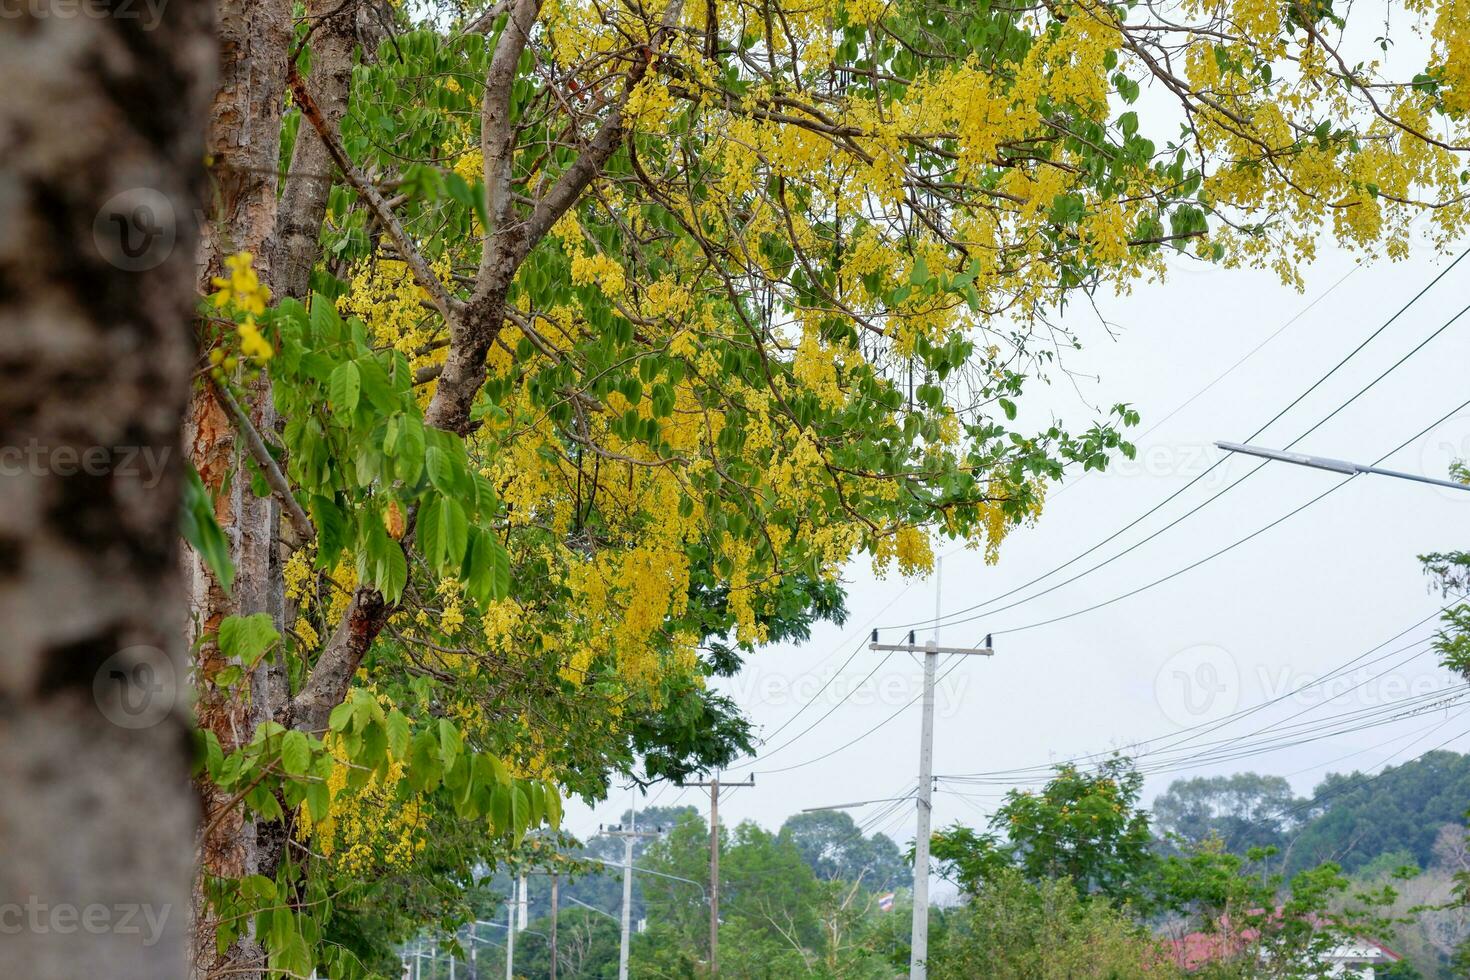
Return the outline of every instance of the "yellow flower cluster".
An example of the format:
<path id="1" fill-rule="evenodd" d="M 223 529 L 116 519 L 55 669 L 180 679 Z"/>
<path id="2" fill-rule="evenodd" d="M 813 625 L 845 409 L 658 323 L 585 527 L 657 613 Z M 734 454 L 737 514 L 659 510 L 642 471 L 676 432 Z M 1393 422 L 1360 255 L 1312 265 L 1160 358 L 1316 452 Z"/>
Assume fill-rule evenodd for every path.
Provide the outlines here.
<path id="1" fill-rule="evenodd" d="M 273 356 L 273 349 L 260 332 L 256 318 L 263 316 L 271 298 L 270 289 L 260 282 L 253 265 L 254 255 L 246 250 L 224 259 L 229 278 L 212 277 L 211 281 L 216 290 L 211 300 L 217 309 L 232 309 L 240 318 L 237 325 L 241 354 L 259 364 L 263 364 Z"/>
<path id="2" fill-rule="evenodd" d="M 327 783 L 332 796 L 328 817 L 319 822 L 313 822 L 304 804 L 301 809 L 301 817 L 305 830 L 321 853 L 336 863 L 340 869 L 355 876 L 373 875 L 408 869 L 416 856 L 427 848 L 427 817 L 420 802 L 412 797 L 405 801 L 398 799 L 398 788 L 405 775 L 402 761 L 393 761 L 385 778 L 375 776 L 360 788 L 349 788 L 347 784 L 348 764 L 338 760 Z"/>

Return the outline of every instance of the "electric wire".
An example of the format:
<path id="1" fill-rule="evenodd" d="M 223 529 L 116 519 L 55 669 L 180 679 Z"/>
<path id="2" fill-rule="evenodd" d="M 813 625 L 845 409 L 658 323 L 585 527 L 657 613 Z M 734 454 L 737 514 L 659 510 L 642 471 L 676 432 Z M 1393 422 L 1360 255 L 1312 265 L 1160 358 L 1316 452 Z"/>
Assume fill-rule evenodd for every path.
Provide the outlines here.
<path id="1" fill-rule="evenodd" d="M 882 629 L 903 629 L 929 626 L 940 620 L 942 625 L 956 625 L 959 621 L 947 618 L 981 609 L 1007 598 L 1048 578 L 1108 544 L 1159 511 L 1206 477 L 1225 461 L 1223 457 L 1119 530 L 1050 570 L 995 597 L 952 612 L 942 617 L 886 626 Z M 1246 442 L 1256 438 L 1312 393 L 1380 335 L 1447 275 L 1470 253 L 1467 248 L 1390 317 L 1311 385 L 1246 438 Z M 1314 430 L 1308 430 L 1298 441 Z"/>

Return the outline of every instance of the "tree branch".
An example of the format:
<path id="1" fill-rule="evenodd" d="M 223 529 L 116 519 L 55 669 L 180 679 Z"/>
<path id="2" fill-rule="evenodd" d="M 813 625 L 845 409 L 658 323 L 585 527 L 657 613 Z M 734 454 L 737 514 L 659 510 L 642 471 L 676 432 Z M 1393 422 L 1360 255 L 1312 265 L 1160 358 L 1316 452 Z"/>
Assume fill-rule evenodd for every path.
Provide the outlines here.
<path id="1" fill-rule="evenodd" d="M 252 457 L 256 462 L 270 488 L 279 497 L 292 526 L 303 542 L 315 541 L 316 533 L 313 524 L 292 493 L 287 479 L 270 453 L 258 431 L 226 385 L 217 383 L 211 379 L 211 384 L 230 414 Z"/>
<path id="2" fill-rule="evenodd" d="M 436 310 L 448 321 L 463 303 L 448 293 L 444 284 L 433 271 L 380 193 L 348 156 L 336 134 L 327 122 L 293 63 L 288 70 L 288 83 L 303 114 L 312 125 L 332 158 L 345 177 L 371 209 L 398 250 L 401 259 L 409 266 L 419 286 L 427 292 Z"/>

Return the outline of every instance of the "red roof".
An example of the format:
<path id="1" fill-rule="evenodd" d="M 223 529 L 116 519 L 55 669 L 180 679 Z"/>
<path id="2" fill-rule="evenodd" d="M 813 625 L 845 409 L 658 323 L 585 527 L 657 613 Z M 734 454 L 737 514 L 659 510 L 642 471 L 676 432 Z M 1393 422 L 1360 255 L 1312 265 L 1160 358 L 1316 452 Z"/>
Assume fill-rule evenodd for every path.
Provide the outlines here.
<path id="1" fill-rule="evenodd" d="M 1259 937 L 1258 930 L 1250 929 L 1231 931 L 1228 917 L 1221 919 L 1217 930 L 1208 932 L 1199 931 L 1168 941 L 1167 948 L 1174 964 L 1188 971 L 1197 969 L 1209 963 L 1227 960 L 1239 955 L 1247 946 Z M 1402 956 L 1382 943 L 1369 938 L 1359 938 L 1351 941 L 1382 951 L 1391 961 L 1400 961 Z M 1259 914 L 1259 910 L 1254 910 L 1252 914 Z"/>

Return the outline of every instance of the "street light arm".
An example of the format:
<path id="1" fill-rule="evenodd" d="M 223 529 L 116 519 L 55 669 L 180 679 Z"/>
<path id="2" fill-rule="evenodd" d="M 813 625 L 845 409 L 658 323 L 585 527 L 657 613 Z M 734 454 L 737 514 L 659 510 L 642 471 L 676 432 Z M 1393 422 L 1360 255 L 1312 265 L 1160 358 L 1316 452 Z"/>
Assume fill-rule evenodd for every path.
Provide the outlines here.
<path id="1" fill-rule="evenodd" d="M 1338 459 L 1303 454 L 1217 440 L 1215 445 L 1226 452 L 1244 454 L 1262 458 L 1331 471 L 1350 476 L 1368 473 L 1464 491 L 1470 491 L 1470 484 L 1432 477 L 1381 468 L 1375 465 L 1366 465 Z"/>
<path id="2" fill-rule="evenodd" d="M 1349 461 L 1297 453 L 1223 441 L 1218 441 L 1214 444 L 1219 448 L 1228 452 L 1255 456 L 1266 459 L 1280 461 L 1352 475 L 1364 472 L 1366 468 Z"/>
<path id="3" fill-rule="evenodd" d="M 563 896 L 569 901 L 583 908 L 608 918 L 615 922 L 619 922 L 618 917 L 586 902 L 582 901 L 570 895 Z"/>
<path id="4" fill-rule="evenodd" d="M 708 896 L 703 885 L 698 881 L 650 869 L 637 867 L 633 865 L 630 870 L 643 874 L 649 874 L 694 885 L 700 889 L 705 896 L 707 902 Z M 606 866 L 622 870 L 625 865 L 597 858 L 587 858 L 587 859 Z"/>

